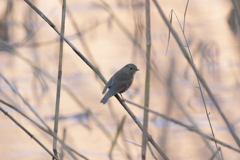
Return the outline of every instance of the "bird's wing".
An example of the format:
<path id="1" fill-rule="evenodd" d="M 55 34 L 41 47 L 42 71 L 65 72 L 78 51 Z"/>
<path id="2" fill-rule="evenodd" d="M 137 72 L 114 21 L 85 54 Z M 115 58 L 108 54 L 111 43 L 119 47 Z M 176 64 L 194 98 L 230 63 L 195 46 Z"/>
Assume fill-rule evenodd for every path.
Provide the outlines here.
<path id="1" fill-rule="evenodd" d="M 130 85 L 131 85 L 132 81 L 133 80 L 128 80 L 124 81 L 116 82 L 110 86 L 109 94 L 112 96 L 120 92 Z"/>
<path id="2" fill-rule="evenodd" d="M 113 76 L 107 83 L 104 88 L 102 92 L 103 95 L 106 91 L 107 89 L 108 88 L 113 84 L 114 80 Z"/>

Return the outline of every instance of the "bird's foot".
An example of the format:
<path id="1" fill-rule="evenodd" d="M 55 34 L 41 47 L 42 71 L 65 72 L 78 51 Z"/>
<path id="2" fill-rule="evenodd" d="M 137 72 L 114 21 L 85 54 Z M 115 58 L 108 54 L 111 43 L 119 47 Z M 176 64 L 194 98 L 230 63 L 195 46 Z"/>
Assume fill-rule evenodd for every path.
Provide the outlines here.
<path id="1" fill-rule="evenodd" d="M 122 98 L 121 101 L 124 102 L 126 101 L 124 100 L 122 94 L 120 94 Z"/>

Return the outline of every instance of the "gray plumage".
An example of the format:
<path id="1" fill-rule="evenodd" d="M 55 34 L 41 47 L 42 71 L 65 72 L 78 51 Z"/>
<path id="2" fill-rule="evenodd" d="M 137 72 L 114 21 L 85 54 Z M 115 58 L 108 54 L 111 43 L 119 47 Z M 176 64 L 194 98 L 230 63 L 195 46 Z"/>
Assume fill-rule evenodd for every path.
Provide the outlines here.
<path id="1" fill-rule="evenodd" d="M 133 81 L 133 77 L 136 72 L 136 71 L 140 70 L 133 64 L 129 64 L 125 66 L 113 75 L 107 83 L 103 90 L 102 94 L 104 94 L 106 92 L 107 88 L 109 88 L 108 92 L 106 94 L 103 98 L 100 103 L 101 103 L 105 104 L 108 100 L 109 98 L 118 93 L 122 93 L 126 91 L 131 85 Z"/>

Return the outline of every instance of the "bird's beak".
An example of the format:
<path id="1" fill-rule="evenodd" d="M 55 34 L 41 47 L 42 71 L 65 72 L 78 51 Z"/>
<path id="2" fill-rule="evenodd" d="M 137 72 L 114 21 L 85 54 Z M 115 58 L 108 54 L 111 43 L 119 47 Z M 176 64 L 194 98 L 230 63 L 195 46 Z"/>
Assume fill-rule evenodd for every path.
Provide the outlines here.
<path id="1" fill-rule="evenodd" d="M 139 71 L 141 69 L 136 69 L 136 71 Z"/>

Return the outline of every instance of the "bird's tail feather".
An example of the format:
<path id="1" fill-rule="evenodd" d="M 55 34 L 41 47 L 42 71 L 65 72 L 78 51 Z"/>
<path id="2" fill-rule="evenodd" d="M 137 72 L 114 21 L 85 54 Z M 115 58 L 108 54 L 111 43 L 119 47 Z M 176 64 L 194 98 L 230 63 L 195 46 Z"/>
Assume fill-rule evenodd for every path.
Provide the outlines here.
<path id="1" fill-rule="evenodd" d="M 108 91 L 107 93 L 102 99 L 100 102 L 101 103 L 106 104 L 106 103 L 111 96 Z"/>

